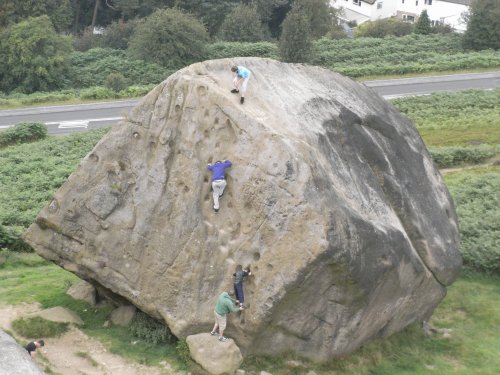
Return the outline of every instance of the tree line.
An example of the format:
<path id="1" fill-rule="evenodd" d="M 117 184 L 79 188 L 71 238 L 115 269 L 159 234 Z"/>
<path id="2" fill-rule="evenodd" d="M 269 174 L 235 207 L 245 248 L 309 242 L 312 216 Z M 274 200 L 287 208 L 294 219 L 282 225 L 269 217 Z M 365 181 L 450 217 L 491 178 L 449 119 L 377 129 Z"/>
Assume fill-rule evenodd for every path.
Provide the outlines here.
<path id="1" fill-rule="evenodd" d="M 71 64 L 71 57 L 74 51 L 85 51 L 98 47 L 124 51 L 124 58 L 156 65 L 170 71 L 204 59 L 209 55 L 208 46 L 218 41 L 258 43 L 264 41 L 277 43 L 280 60 L 288 62 L 314 62 L 314 41 L 321 39 L 335 40 L 347 37 L 339 18 L 339 11 L 333 8 L 328 0 L 35 0 L 27 1 L 3 0 L 0 4 L 0 91 L 7 93 L 14 92 L 29 93 L 67 88 L 78 78 Z M 468 17 L 470 31 L 463 36 L 463 47 L 480 49 L 491 48 L 498 49 L 500 42 L 500 3 L 496 0 L 476 0 Z M 395 19 L 381 20 L 364 24 L 357 28 L 356 36 L 368 36 L 383 37 L 390 35 L 402 36 L 411 33 L 424 34 L 453 31 L 444 27 L 432 27 L 425 11 L 414 26 Z"/>

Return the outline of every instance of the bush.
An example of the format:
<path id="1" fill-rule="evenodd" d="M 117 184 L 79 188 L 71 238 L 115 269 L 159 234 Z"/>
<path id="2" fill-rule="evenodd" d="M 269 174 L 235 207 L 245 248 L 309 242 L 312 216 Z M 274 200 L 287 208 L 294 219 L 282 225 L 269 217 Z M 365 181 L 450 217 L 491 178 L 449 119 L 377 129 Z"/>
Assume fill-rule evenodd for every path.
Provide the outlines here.
<path id="1" fill-rule="evenodd" d="M 279 51 L 276 43 L 268 42 L 259 42 L 255 43 L 241 42 L 217 42 L 209 45 L 207 48 L 207 58 L 210 59 L 229 58 L 234 57 L 244 57 L 251 56 L 278 59 L 279 57 Z"/>
<path id="2" fill-rule="evenodd" d="M 121 74 L 127 82 L 133 83 L 135 85 L 142 85 L 157 84 L 165 79 L 173 72 L 157 64 L 149 63 L 139 60 L 128 59 L 124 50 L 115 50 L 108 48 L 96 48 L 85 52 L 76 52 L 72 54 L 71 59 L 72 68 L 71 83 L 73 87 L 82 87 L 101 86 L 105 85 L 110 74 L 115 73 Z"/>
<path id="3" fill-rule="evenodd" d="M 88 28 L 83 31 L 83 34 L 73 37 L 72 43 L 73 47 L 76 51 L 84 52 L 101 46 L 101 41 L 102 35 L 94 34 L 90 28 Z"/>
<path id="4" fill-rule="evenodd" d="M 208 35 L 203 25 L 193 16 L 183 12 L 175 8 L 169 9 L 157 10 L 148 17 L 138 24 L 129 43 L 128 53 L 131 58 L 161 65 L 170 69 L 178 69 L 195 62 L 203 60 L 205 56 L 205 46 L 208 41 Z"/>
<path id="5" fill-rule="evenodd" d="M 110 73 L 106 79 L 105 84 L 106 87 L 116 92 L 123 90 L 128 86 L 125 77 L 120 73 Z"/>
<path id="6" fill-rule="evenodd" d="M 402 36 L 410 34 L 413 32 L 413 24 L 405 22 L 394 17 L 392 18 L 384 19 L 373 21 L 369 21 L 362 24 L 355 29 L 355 37 L 366 37 L 383 38 L 388 35 L 398 36 Z"/>
<path id="7" fill-rule="evenodd" d="M 486 173 L 459 173 L 444 176 L 455 203 L 457 214 L 459 219 L 461 240 L 461 252 L 463 256 L 465 265 L 470 268 L 491 273 L 500 273 L 500 248 L 499 244 L 500 232 L 500 194 L 500 172 L 493 173 L 486 170 Z"/>
<path id="8" fill-rule="evenodd" d="M 132 35 L 137 23 L 134 21 L 130 21 L 126 22 L 122 20 L 114 22 L 107 26 L 102 36 L 100 41 L 99 46 L 106 48 L 119 49 L 123 50 L 127 49 L 129 41 Z"/>
<path id="9" fill-rule="evenodd" d="M 256 7 L 241 4 L 235 8 L 227 15 L 220 28 L 219 37 L 225 41 L 256 42 L 263 40 L 266 32 L 257 12 Z"/>
<path id="10" fill-rule="evenodd" d="M 458 147 L 449 147 L 429 148 L 433 160 L 439 168 L 446 168 L 462 164 L 469 163 L 473 164 L 482 162 L 487 159 L 495 156 L 498 150 L 495 147 L 487 145 L 479 145 L 481 146 Z"/>
<path id="11" fill-rule="evenodd" d="M 12 327 L 16 332 L 24 337 L 29 338 L 52 337 L 57 337 L 64 333 L 68 330 L 68 323 L 60 323 L 47 320 L 40 317 L 26 318 L 17 319 L 12 322 Z"/>
<path id="12" fill-rule="evenodd" d="M 156 345 L 159 344 L 164 344 L 172 341 L 173 337 L 169 330 L 165 325 L 142 312 L 138 312 L 135 316 L 129 328 L 130 332 L 135 336 L 148 342 Z"/>
<path id="13" fill-rule="evenodd" d="M 185 338 L 182 338 L 177 342 L 176 347 L 176 352 L 182 364 L 187 365 L 191 360 L 191 356 L 189 348 L 187 342 Z"/>
<path id="14" fill-rule="evenodd" d="M 83 99 L 103 99 L 116 98 L 118 97 L 117 93 L 110 89 L 105 87 L 100 86 L 97 86 L 93 87 L 87 88 L 81 91 L 80 97 Z"/>
<path id="15" fill-rule="evenodd" d="M 22 238 L 23 228 L 17 227 L 6 227 L 0 224 L 0 250 L 9 250 L 15 252 L 32 252 L 33 250 Z"/>
<path id="16" fill-rule="evenodd" d="M 0 147 L 4 147 L 9 145 L 23 143 L 31 142 L 45 138 L 47 134 L 47 129 L 44 123 L 20 123 L 12 127 L 7 129 L 1 132 L 0 133 Z"/>

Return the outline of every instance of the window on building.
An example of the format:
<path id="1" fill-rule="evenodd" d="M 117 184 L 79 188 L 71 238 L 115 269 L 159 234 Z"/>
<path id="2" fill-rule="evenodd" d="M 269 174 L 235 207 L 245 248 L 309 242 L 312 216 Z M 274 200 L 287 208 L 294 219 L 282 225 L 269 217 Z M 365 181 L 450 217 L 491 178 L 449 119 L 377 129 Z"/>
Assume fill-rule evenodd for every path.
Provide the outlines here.
<path id="1" fill-rule="evenodd" d="M 361 6 L 361 0 L 353 0 L 353 4 L 360 6 Z"/>
<path id="2" fill-rule="evenodd" d="M 405 2 L 405 0 L 402 0 L 402 4 L 406 3 Z"/>
<path id="3" fill-rule="evenodd" d="M 418 6 L 418 0 L 416 0 L 415 5 Z"/>
<path id="4" fill-rule="evenodd" d="M 377 2 L 377 9 L 381 9 L 383 5 L 383 2 L 379 2 L 378 4 Z"/>
<path id="5" fill-rule="evenodd" d="M 432 0 L 424 0 L 424 4 L 428 5 L 432 5 Z"/>

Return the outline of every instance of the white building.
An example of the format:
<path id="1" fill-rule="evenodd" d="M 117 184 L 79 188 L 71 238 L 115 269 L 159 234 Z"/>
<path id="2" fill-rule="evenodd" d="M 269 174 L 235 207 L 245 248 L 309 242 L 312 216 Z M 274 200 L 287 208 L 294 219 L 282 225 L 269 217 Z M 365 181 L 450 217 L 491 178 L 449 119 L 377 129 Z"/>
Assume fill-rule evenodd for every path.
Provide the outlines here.
<path id="1" fill-rule="evenodd" d="M 364 22 L 387 18 L 394 17 L 410 22 L 415 22 L 423 10 L 427 10 L 427 12 L 432 24 L 441 23 L 448 24 L 453 27 L 456 31 L 465 31 L 466 25 L 463 21 L 462 14 L 468 11 L 470 5 L 472 0 L 332 0 L 331 5 L 338 9 L 343 8 L 343 14 L 341 18 L 346 21 L 355 21 L 358 25 Z"/>

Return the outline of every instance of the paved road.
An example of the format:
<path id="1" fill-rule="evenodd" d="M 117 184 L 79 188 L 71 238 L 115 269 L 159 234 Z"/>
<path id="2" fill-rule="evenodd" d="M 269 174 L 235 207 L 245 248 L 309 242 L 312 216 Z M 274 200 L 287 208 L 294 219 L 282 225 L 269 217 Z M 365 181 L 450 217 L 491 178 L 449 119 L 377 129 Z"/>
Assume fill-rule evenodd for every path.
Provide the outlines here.
<path id="1" fill-rule="evenodd" d="M 117 123 L 131 108 L 137 104 L 137 99 L 111 102 L 75 105 L 54 106 L 12 110 L 0 110 L 0 129 L 22 122 L 30 121 L 46 123 L 50 134 L 64 134 L 92 129 Z M 500 72 L 496 72 L 461 74 L 425 77 L 367 81 L 362 82 L 367 86 L 372 88 L 383 97 L 388 98 L 427 94 L 438 91 L 457 91 L 467 89 L 492 89 L 500 86 Z"/>

